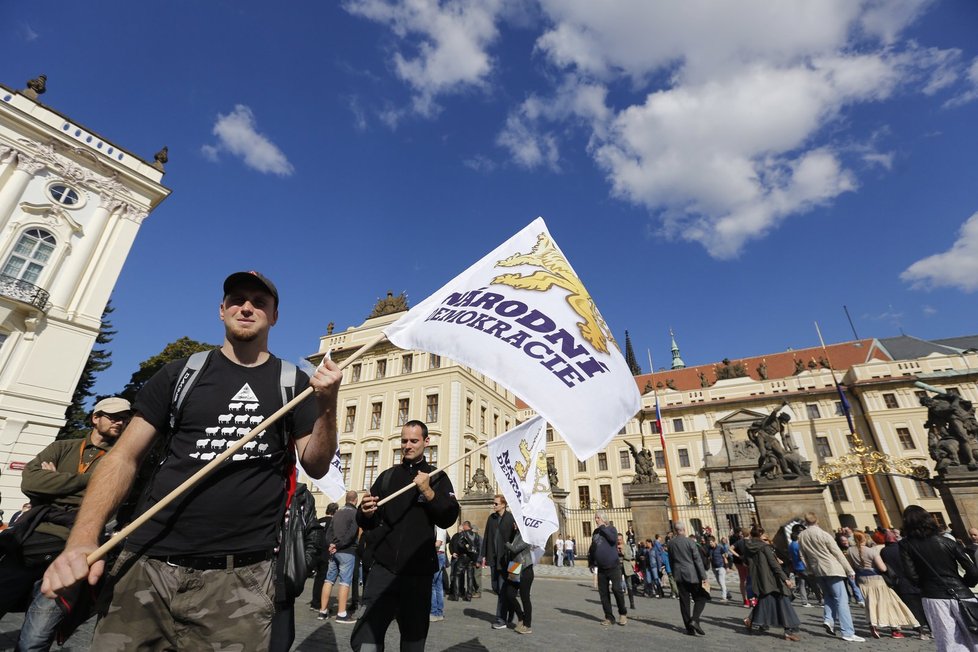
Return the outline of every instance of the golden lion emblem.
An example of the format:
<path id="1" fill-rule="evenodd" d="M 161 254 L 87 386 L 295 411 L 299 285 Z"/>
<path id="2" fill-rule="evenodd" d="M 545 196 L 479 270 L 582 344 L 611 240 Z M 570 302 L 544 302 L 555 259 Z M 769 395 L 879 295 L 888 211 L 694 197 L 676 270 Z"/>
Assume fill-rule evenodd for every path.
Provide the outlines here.
<path id="1" fill-rule="evenodd" d="M 518 289 L 544 292 L 556 286 L 568 291 L 566 300 L 570 306 L 584 321 L 577 323 L 582 337 L 601 353 L 609 353 L 608 342 L 617 345 L 606 323 L 598 311 L 592 299 L 580 280 L 573 272 L 568 262 L 552 241 L 545 233 L 541 233 L 530 253 L 524 254 L 518 253 L 497 263 L 495 267 L 512 267 L 525 265 L 537 267 L 541 269 L 528 275 L 515 273 L 505 274 L 495 277 L 490 283 L 505 285 Z"/>
<path id="2" fill-rule="evenodd" d="M 535 468 L 533 493 L 544 492 L 549 492 L 549 479 L 547 484 L 543 483 L 543 479 L 548 477 L 547 464 L 545 454 L 541 451 L 538 455 L 535 464 L 532 464 L 532 455 L 529 446 L 525 440 L 521 440 L 519 447 L 521 455 L 523 456 L 523 461 L 517 461 L 514 466 L 516 472 L 521 481 L 525 482 L 531 468 Z"/>

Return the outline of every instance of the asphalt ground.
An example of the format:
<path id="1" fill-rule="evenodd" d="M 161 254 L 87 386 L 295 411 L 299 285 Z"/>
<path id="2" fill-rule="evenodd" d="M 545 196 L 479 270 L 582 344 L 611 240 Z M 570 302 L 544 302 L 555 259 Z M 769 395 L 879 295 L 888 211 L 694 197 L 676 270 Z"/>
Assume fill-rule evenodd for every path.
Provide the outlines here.
<path id="1" fill-rule="evenodd" d="M 820 607 L 797 609 L 802 622 L 801 642 L 783 641 L 780 631 L 763 634 L 746 632 L 742 620 L 749 612 L 737 602 L 720 603 L 717 588 L 713 589 L 714 600 L 707 605 L 702 620 L 705 637 L 690 637 L 684 633 L 677 600 L 636 597 L 636 609 L 629 611 L 627 626 L 604 627 L 600 623 L 603 617 L 599 598 L 586 569 L 557 569 L 539 566 L 532 590 L 533 617 L 532 634 L 520 635 L 511 629 L 493 630 L 496 596 L 487 591 L 471 602 L 446 601 L 445 621 L 431 623 L 427 645 L 430 651 L 489 651 L 512 652 L 547 650 L 570 652 L 579 650 L 627 652 L 655 647 L 677 650 L 694 647 L 701 650 L 786 650 L 794 648 L 821 652 L 849 648 L 912 652 L 935 649 L 933 642 L 914 640 L 911 635 L 902 640 L 871 640 L 863 609 L 852 605 L 857 634 L 867 638 L 866 643 L 848 643 L 828 635 L 822 627 L 822 611 Z M 296 605 L 296 640 L 292 650 L 315 652 L 351 649 L 349 642 L 353 625 L 319 620 L 308 605 L 311 580 Z M 0 619 L 0 650 L 13 650 L 23 614 L 9 614 Z M 94 620 L 90 620 L 72 636 L 60 650 L 75 652 L 92 650 L 90 645 Z M 387 650 L 399 650 L 397 624 L 392 624 L 386 639 Z M 735 572 L 729 584 L 736 593 Z M 488 586 L 488 576 L 484 576 L 483 587 Z"/>

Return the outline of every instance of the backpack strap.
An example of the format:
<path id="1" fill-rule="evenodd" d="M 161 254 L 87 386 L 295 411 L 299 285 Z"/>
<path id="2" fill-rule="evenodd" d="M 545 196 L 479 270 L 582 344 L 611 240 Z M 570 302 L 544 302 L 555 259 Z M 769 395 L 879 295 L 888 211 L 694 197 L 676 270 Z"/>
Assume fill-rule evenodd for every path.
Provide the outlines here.
<path id="1" fill-rule="evenodd" d="M 295 386 L 297 378 L 297 368 L 295 364 L 285 360 L 280 360 L 281 364 L 280 381 L 280 388 L 283 407 L 295 397 Z M 291 411 L 283 417 L 282 427 L 283 439 L 286 447 L 293 443 L 291 439 L 294 433 Z"/>
<path id="2" fill-rule="evenodd" d="M 202 351 L 193 354 L 188 358 L 175 383 L 171 401 L 170 418 L 170 433 L 175 432 L 185 399 L 196 382 L 202 370 L 206 365 L 212 351 Z"/>

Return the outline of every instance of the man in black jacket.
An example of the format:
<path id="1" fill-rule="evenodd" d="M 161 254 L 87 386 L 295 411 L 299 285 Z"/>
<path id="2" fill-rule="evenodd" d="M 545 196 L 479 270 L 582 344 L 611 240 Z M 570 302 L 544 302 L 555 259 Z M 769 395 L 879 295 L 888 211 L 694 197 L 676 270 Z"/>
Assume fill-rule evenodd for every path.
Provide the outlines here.
<path id="1" fill-rule="evenodd" d="M 356 652 L 382 652 L 387 629 L 395 618 L 400 631 L 402 652 L 424 651 L 429 625 L 432 580 L 438 565 L 434 540 L 434 525 L 447 529 L 458 519 L 459 509 L 452 484 L 445 474 L 431 475 L 435 469 L 423 458 L 428 439 L 428 428 L 423 422 L 411 420 L 402 427 L 401 436 L 402 462 L 380 474 L 362 501 L 356 517 L 357 523 L 370 534 L 373 562 L 363 597 L 365 608 L 352 633 L 351 645 Z M 413 487 L 379 508 L 377 502 L 414 483 Z"/>
<path id="2" fill-rule="evenodd" d="M 450 596 L 451 601 L 461 598 L 467 601 L 471 600 L 474 590 L 474 569 L 479 553 L 478 543 L 472 530 L 470 521 L 464 521 L 459 530 L 452 538 L 449 545 L 452 561 L 452 570 Z"/>
<path id="3" fill-rule="evenodd" d="M 487 520 L 480 557 L 491 570 L 491 585 L 497 596 L 495 620 L 492 629 L 505 629 L 514 614 L 510 611 L 504 590 L 509 554 L 505 544 L 511 540 L 516 527 L 515 521 L 502 494 L 496 494 L 493 499 L 492 512 Z"/>
<path id="4" fill-rule="evenodd" d="M 615 528 L 607 522 L 603 513 L 599 511 L 594 516 L 596 528 L 592 535 L 592 544 L 590 552 L 589 566 L 597 567 L 597 580 L 599 593 L 604 614 L 603 626 L 609 626 L 615 623 L 611 603 L 609 589 L 614 593 L 619 615 L 617 623 L 623 626 L 627 624 L 627 613 L 622 586 L 622 567 L 619 559 L 617 546 L 618 534 Z"/>

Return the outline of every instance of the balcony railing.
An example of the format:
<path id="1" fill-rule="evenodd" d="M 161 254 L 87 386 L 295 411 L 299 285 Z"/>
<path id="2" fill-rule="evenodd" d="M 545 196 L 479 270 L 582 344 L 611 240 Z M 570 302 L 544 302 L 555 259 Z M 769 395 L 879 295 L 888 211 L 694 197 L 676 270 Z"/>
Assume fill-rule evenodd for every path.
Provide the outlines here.
<path id="1" fill-rule="evenodd" d="M 31 283 L 6 275 L 0 275 L 0 296 L 7 297 L 33 306 L 42 312 L 46 310 L 49 300 L 49 293 L 45 290 Z"/>

